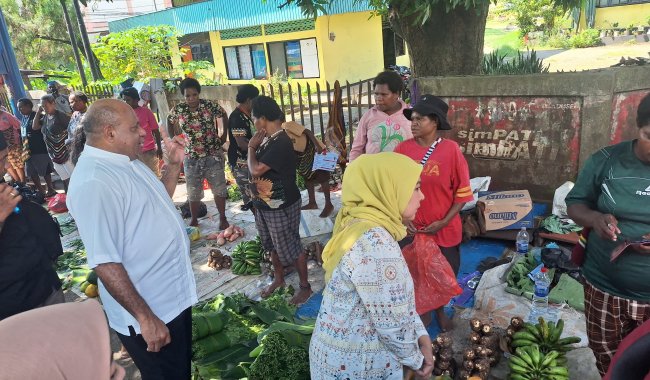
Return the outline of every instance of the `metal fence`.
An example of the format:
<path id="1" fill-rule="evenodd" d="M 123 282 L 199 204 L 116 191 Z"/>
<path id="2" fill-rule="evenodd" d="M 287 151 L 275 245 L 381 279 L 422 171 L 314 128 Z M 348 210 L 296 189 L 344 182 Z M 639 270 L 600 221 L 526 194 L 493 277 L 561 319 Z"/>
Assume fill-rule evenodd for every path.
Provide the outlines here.
<path id="1" fill-rule="evenodd" d="M 261 94 L 269 96 L 276 100 L 284 113 L 287 120 L 296 121 L 308 128 L 316 135 L 324 138 L 329 120 L 333 112 L 332 107 L 336 106 L 334 100 L 336 96 L 334 86 L 327 82 L 323 88 L 317 81 L 313 86 L 308 83 L 304 86 L 299 83 L 293 85 L 289 83 L 283 84 L 265 84 L 260 86 Z M 346 82 L 340 86 L 340 98 L 338 114 L 342 116 L 343 127 L 346 132 L 348 145 L 354 140 L 354 133 L 355 127 L 365 110 L 373 107 L 372 96 L 372 79 L 352 83 Z"/>
<path id="2" fill-rule="evenodd" d="M 90 102 L 100 99 L 107 98 L 114 98 L 114 87 L 110 85 L 88 85 L 86 86 L 72 87 L 76 91 L 80 91 L 84 92 L 87 96 Z"/>

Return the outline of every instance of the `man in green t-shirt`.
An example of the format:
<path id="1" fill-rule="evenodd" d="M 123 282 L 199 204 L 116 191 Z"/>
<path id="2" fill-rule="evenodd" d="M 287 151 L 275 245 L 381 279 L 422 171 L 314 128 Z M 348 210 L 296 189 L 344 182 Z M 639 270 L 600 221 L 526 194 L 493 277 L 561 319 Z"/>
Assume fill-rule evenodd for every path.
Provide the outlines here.
<path id="1" fill-rule="evenodd" d="M 594 352 L 599 370 L 603 376 L 621 340 L 632 330 L 650 317 L 650 245 L 634 245 L 626 249 L 614 262 L 610 261 L 611 253 L 626 240 L 634 240 L 644 236 L 650 239 L 650 93 L 639 104 L 637 115 L 639 138 L 601 149 L 589 158 L 580 172 L 575 186 L 566 199 L 569 216 L 579 224 L 592 230 L 588 237 L 583 273 L 587 281 L 585 288 L 585 299 L 588 337 L 590 346 Z"/>

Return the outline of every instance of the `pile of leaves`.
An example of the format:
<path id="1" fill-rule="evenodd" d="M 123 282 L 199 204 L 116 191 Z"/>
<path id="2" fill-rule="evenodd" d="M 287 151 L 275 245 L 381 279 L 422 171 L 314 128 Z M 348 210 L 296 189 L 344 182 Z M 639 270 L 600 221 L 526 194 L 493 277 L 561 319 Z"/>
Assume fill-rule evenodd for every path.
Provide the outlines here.
<path id="1" fill-rule="evenodd" d="M 549 232 L 559 234 L 567 234 L 571 232 L 577 232 L 582 230 L 582 227 L 574 223 L 569 223 L 564 221 L 556 215 L 552 215 L 548 217 L 541 223 L 540 227 L 544 229 Z"/>
<path id="2" fill-rule="evenodd" d="M 74 286 L 80 287 L 78 286 L 85 281 L 90 270 L 87 265 L 86 251 L 82 241 L 79 239 L 75 239 L 68 243 L 64 252 L 57 260 L 56 265 L 56 271 L 62 281 L 62 289 L 67 290 Z"/>
<path id="3" fill-rule="evenodd" d="M 293 292 L 292 288 L 276 290 L 269 298 L 258 302 L 250 299 L 241 293 L 229 296 L 218 295 L 212 299 L 196 305 L 193 309 L 193 365 L 194 379 L 235 379 L 248 378 L 252 380 L 259 379 L 303 379 L 309 377 L 308 347 L 313 329 L 313 320 L 300 320 L 295 318 L 296 307 L 287 302 Z"/>
<path id="4" fill-rule="evenodd" d="M 517 294 L 524 294 L 528 296 L 534 292 L 534 283 L 528 276 L 529 273 L 539 265 L 532 252 L 528 252 L 525 256 L 518 259 L 512 266 L 506 277 L 507 286 L 506 291 Z M 547 270 L 549 278 L 553 279 L 555 274 L 555 268 L 551 268 Z"/>

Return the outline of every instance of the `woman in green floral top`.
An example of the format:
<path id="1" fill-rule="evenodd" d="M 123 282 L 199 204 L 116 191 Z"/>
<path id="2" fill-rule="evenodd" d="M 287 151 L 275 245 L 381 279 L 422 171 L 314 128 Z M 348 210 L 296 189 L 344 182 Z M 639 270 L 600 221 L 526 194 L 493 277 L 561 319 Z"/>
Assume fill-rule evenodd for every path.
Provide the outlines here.
<path id="1" fill-rule="evenodd" d="M 200 202 L 204 195 L 202 183 L 205 178 L 208 182 L 213 194 L 215 203 L 220 215 L 220 230 L 229 227 L 225 214 L 225 206 L 227 195 L 227 186 L 224 169 L 224 153 L 221 146 L 225 141 L 226 128 L 228 121 L 227 114 L 223 108 L 216 103 L 199 97 L 201 89 L 199 82 L 192 78 L 186 78 L 180 84 L 180 90 L 186 100 L 173 108 L 167 120 L 175 134 L 184 134 L 186 140 L 184 168 L 189 203 L 192 217 L 190 226 L 198 226 L 197 216 L 199 212 Z M 221 119 L 223 132 L 219 134 L 219 119 Z"/>

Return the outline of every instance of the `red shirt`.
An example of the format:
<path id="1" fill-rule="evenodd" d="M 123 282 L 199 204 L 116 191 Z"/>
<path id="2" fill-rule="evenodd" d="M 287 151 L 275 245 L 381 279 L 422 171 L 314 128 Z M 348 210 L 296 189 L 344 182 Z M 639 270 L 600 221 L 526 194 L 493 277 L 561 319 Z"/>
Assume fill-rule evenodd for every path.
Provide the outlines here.
<path id="1" fill-rule="evenodd" d="M 146 133 L 142 147 L 142 152 L 146 152 L 152 150 L 156 148 L 154 138 L 152 132 L 154 130 L 158 130 L 159 127 L 154 115 L 150 109 L 143 107 L 138 107 L 134 109 L 140 125 L 146 132 Z"/>
<path id="2" fill-rule="evenodd" d="M 421 177 L 421 189 L 425 197 L 421 204 L 413 223 L 417 229 L 423 228 L 435 221 L 444 219 L 452 205 L 456 203 L 463 203 L 473 200 L 473 195 L 471 191 L 468 165 L 457 143 L 451 140 L 443 139 L 437 146 L 424 167 Z M 442 247 L 454 247 L 462 242 L 462 223 L 459 215 L 455 215 L 448 225 L 434 235 L 435 242 Z M 394 151 L 405 155 L 419 163 L 429 148 L 420 146 L 413 138 L 399 144 Z"/>

